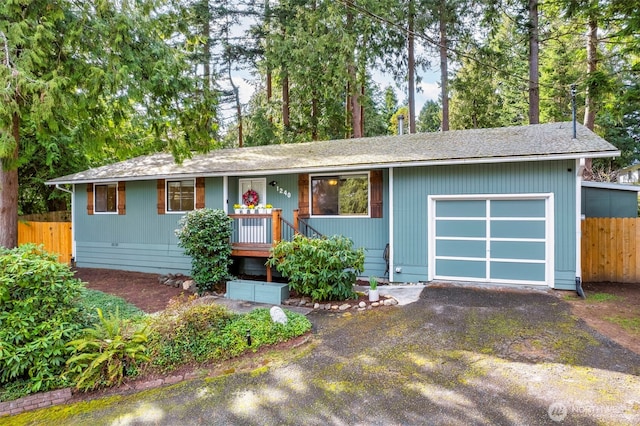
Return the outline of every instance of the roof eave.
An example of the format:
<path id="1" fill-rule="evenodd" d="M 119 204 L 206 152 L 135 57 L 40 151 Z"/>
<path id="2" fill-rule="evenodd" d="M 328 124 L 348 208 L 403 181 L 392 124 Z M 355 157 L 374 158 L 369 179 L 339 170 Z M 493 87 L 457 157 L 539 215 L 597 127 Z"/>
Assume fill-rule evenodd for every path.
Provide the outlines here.
<path id="1" fill-rule="evenodd" d="M 204 173 L 200 172 L 191 173 L 114 177 L 90 179 L 66 179 L 62 178 L 46 181 L 45 185 L 100 183 L 123 181 L 141 181 L 161 179 L 182 179 L 200 177 L 247 176 L 259 176 L 281 174 L 306 173 L 315 173 L 341 171 L 347 171 L 368 170 L 374 168 L 394 168 L 417 167 L 445 165 L 483 164 L 536 161 L 549 161 L 588 158 L 605 158 L 616 157 L 620 155 L 620 151 L 581 152 L 575 153 L 528 155 L 524 156 L 485 157 L 471 158 L 445 159 L 375 163 L 344 165 L 336 166 L 322 166 L 306 168 L 270 169 L 239 171 L 229 172 L 225 171 Z"/>

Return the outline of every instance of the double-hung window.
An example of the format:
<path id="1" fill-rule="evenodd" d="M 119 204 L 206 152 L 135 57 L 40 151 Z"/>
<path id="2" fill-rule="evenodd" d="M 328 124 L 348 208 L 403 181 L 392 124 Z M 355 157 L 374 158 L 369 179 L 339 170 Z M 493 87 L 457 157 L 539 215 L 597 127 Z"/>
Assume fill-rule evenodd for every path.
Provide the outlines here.
<path id="1" fill-rule="evenodd" d="M 106 184 L 94 184 L 94 213 L 118 213 L 117 206 L 118 206 L 117 199 L 117 183 L 110 183 Z"/>
<path id="2" fill-rule="evenodd" d="M 187 180 L 167 181 L 167 199 L 166 201 L 167 211 L 178 212 L 190 211 L 194 210 L 195 190 L 195 182 L 192 178 Z"/>
<path id="3" fill-rule="evenodd" d="M 347 174 L 315 176 L 311 176 L 311 214 L 315 216 L 369 216 L 369 177 L 368 173 L 360 173 L 358 174 Z"/>

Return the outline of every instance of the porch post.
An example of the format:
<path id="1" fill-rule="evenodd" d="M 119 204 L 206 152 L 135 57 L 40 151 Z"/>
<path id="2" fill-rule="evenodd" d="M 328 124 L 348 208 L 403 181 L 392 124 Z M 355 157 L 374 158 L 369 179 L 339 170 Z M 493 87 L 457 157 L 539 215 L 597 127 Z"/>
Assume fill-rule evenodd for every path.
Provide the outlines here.
<path id="1" fill-rule="evenodd" d="M 293 222 L 294 230 L 296 234 L 299 233 L 299 211 L 300 210 L 297 209 L 293 210 Z"/>
<path id="2" fill-rule="evenodd" d="M 272 241 L 274 245 L 278 242 L 282 240 L 281 214 L 281 209 L 273 209 L 272 214 Z"/>

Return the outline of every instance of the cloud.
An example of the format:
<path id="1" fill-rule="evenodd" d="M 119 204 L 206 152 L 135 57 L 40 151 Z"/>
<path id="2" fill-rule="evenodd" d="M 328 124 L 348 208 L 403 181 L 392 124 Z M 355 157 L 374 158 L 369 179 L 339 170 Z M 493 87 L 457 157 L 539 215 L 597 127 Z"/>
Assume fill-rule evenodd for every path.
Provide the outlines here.
<path id="1" fill-rule="evenodd" d="M 422 81 L 419 86 L 422 92 L 418 95 L 425 101 L 430 100 L 438 101 L 439 96 L 441 91 L 438 82 L 426 82 Z"/>
<path id="2" fill-rule="evenodd" d="M 234 84 L 238 87 L 240 98 L 240 102 L 243 104 L 249 103 L 248 102 L 255 91 L 255 89 L 249 81 L 242 77 L 232 77 Z"/>

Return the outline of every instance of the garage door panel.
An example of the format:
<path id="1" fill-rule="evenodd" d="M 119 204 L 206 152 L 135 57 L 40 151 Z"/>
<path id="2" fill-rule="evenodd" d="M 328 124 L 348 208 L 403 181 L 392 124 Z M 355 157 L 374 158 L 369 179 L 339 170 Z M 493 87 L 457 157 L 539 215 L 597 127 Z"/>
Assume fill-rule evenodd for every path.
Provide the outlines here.
<path id="1" fill-rule="evenodd" d="M 533 217 L 544 218 L 546 214 L 545 201 L 544 199 L 538 199 L 536 200 L 492 200 L 490 208 L 491 217 Z"/>
<path id="2" fill-rule="evenodd" d="M 521 238 L 544 239 L 546 234 L 546 229 L 545 222 L 541 221 L 521 220 L 510 221 L 496 220 L 492 220 L 490 225 L 492 238 Z"/>
<path id="3" fill-rule="evenodd" d="M 436 209 L 436 215 L 439 217 L 486 217 L 486 202 L 483 200 L 441 200 L 437 202 Z"/>
<path id="4" fill-rule="evenodd" d="M 475 195 L 437 196 L 429 197 L 432 207 L 430 245 L 431 252 L 429 265 L 432 269 L 434 278 L 476 281 L 510 282 L 528 284 L 551 284 L 553 278 L 553 253 L 553 234 L 548 233 L 553 227 L 553 194 L 501 194 L 480 196 Z"/>
<path id="5" fill-rule="evenodd" d="M 486 220 L 465 220 L 461 221 L 457 220 L 439 220 L 436 224 L 436 235 L 440 237 L 454 237 L 477 238 L 486 238 Z"/>
<path id="6" fill-rule="evenodd" d="M 545 261 L 545 242 L 530 242 L 508 241 L 492 241 L 490 244 L 490 248 L 491 258 L 512 259 L 535 260 Z"/>
<path id="7" fill-rule="evenodd" d="M 480 241 L 456 240 L 436 240 L 436 250 L 438 256 L 455 257 L 467 257 L 486 258 L 486 244 L 484 240 Z"/>
<path id="8" fill-rule="evenodd" d="M 545 281 L 545 265 L 542 263 L 529 263 L 507 262 L 501 262 L 493 261 L 490 262 L 491 274 L 491 279 L 509 280 L 518 281 L 526 280 L 527 281 Z"/>
<path id="9" fill-rule="evenodd" d="M 436 270 L 439 276 L 442 276 L 455 278 L 486 279 L 486 261 L 480 261 L 458 260 L 442 259 L 436 259 Z"/>

